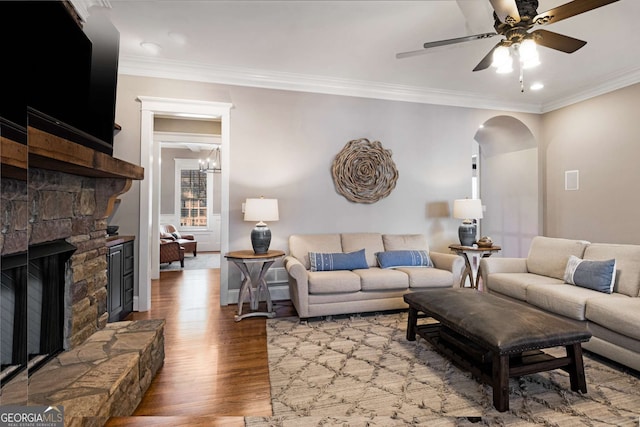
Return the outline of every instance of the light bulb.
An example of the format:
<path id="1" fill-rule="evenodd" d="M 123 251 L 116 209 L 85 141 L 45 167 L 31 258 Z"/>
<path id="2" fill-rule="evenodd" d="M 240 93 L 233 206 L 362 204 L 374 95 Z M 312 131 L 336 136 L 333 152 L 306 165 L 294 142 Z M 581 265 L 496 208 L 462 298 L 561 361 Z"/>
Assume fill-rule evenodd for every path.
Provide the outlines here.
<path id="1" fill-rule="evenodd" d="M 511 65 L 512 60 L 510 54 L 509 48 L 505 46 L 500 46 L 495 49 L 493 53 L 493 57 L 492 66 L 499 69 L 504 68 Z"/>
<path id="2" fill-rule="evenodd" d="M 538 52 L 537 53 L 536 43 L 531 39 L 525 39 L 521 44 L 519 48 L 519 55 L 521 63 L 524 69 L 528 69 L 536 66 L 540 64 Z"/>

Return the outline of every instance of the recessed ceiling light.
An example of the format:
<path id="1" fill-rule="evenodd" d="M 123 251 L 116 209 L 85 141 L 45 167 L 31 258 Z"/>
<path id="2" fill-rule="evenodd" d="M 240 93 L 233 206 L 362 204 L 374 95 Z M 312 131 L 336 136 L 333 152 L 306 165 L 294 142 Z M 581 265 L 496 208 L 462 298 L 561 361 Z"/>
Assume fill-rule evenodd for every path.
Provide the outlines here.
<path id="1" fill-rule="evenodd" d="M 158 44 L 150 42 L 144 42 L 140 43 L 140 46 L 148 52 L 154 55 L 156 55 L 160 52 L 161 48 Z"/>
<path id="2" fill-rule="evenodd" d="M 530 90 L 535 91 L 536 91 L 540 90 L 544 88 L 544 84 L 543 84 L 539 82 L 535 82 L 537 83 L 533 83 L 530 87 Z"/>

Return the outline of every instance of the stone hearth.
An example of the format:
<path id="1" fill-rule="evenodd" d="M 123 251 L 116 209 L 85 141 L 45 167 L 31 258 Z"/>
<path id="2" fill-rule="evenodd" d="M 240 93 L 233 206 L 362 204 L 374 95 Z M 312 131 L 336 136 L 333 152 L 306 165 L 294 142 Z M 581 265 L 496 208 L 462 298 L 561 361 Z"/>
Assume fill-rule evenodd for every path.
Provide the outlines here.
<path id="1" fill-rule="evenodd" d="M 133 413 L 164 360 L 164 320 L 141 320 L 109 323 L 101 330 L 91 335 L 86 341 L 70 350 L 61 353 L 27 379 L 24 374 L 3 388 L 2 397 L 2 404 L 10 404 L 14 401 L 21 401 L 25 389 L 29 387 L 28 405 L 55 406 L 60 405 L 64 406 L 65 426 L 72 427 L 81 426 L 92 427 L 103 426 L 110 416 L 126 416 Z"/>

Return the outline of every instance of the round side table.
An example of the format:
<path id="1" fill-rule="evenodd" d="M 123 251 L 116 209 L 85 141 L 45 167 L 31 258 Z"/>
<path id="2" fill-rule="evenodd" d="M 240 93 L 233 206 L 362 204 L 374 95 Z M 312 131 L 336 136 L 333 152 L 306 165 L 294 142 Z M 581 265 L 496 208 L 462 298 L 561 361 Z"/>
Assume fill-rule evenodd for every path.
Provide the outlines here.
<path id="1" fill-rule="evenodd" d="M 226 253 L 225 258 L 235 264 L 241 272 L 241 277 L 242 283 L 240 289 L 238 303 L 238 311 L 234 318 L 236 322 L 248 317 L 265 316 L 269 318 L 275 317 L 275 313 L 273 310 L 272 303 L 268 287 L 265 278 L 267 272 L 273 263 L 278 259 L 284 256 L 284 251 L 276 250 L 270 250 L 264 254 L 255 254 L 253 250 L 242 250 Z M 257 280 L 257 284 L 254 288 L 249 270 L 249 264 L 253 263 L 261 263 L 261 269 Z M 257 311 L 261 295 L 266 299 L 267 307 L 267 312 L 262 312 Z M 243 304 L 248 295 L 249 297 L 251 312 L 242 314 Z"/>
<path id="2" fill-rule="evenodd" d="M 490 247 L 475 247 L 458 245 L 454 244 L 449 246 L 450 249 L 464 258 L 465 264 L 465 269 L 462 274 L 460 287 L 465 287 L 466 278 L 468 277 L 472 288 L 478 289 L 480 278 L 482 273 L 480 269 L 480 258 L 484 257 L 488 257 L 501 250 L 501 247 L 494 245 Z M 473 263 L 470 258 L 471 256 L 473 259 Z"/>

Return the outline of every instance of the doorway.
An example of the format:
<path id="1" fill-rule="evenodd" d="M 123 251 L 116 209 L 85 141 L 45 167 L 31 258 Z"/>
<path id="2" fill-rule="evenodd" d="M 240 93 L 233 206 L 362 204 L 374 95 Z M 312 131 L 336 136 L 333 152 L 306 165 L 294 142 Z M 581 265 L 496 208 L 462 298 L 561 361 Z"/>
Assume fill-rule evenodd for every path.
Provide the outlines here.
<path id="1" fill-rule="evenodd" d="M 508 257 L 526 257 L 531 241 L 541 230 L 540 220 L 541 216 L 538 165 L 538 151 L 537 142 L 531 130 L 521 121 L 511 116 L 496 116 L 486 121 L 475 134 L 474 139 L 478 144 L 478 156 L 476 161 L 479 196 L 485 208 L 482 224 L 482 234 L 490 237 L 502 247 L 501 256 Z"/>
<path id="2" fill-rule="evenodd" d="M 151 307 L 151 279 L 159 279 L 159 248 L 158 242 L 160 219 L 160 179 L 161 175 L 160 154 L 160 145 L 154 138 L 154 124 L 156 116 L 175 117 L 207 118 L 220 120 L 221 171 L 220 178 L 220 249 L 221 253 L 227 252 L 229 247 L 229 180 L 230 114 L 231 104 L 205 101 L 141 96 L 137 98 L 141 103 L 141 166 L 146 170 L 146 178 L 140 184 L 140 214 L 139 227 L 140 239 L 139 256 L 141 260 L 150 260 L 141 264 L 138 273 L 138 294 L 134 301 L 134 311 L 148 311 Z M 221 263 L 220 282 L 220 303 L 227 306 L 228 292 L 228 267 L 226 263 Z"/>

